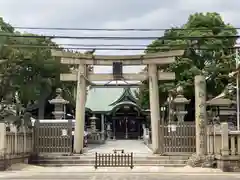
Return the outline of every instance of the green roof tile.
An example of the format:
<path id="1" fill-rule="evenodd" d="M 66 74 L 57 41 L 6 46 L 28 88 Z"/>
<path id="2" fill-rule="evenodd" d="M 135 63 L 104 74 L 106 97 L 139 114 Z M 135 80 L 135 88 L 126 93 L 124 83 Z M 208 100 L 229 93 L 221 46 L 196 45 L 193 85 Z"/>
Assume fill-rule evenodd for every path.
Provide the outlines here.
<path id="1" fill-rule="evenodd" d="M 113 107 L 114 106 L 110 106 L 113 102 L 117 101 L 122 95 L 124 92 L 124 88 L 94 88 L 88 91 L 88 92 L 86 104 L 86 108 L 88 108 L 92 110 L 93 111 L 110 111 Z M 131 88 L 132 93 L 133 91 L 136 88 Z M 133 92 L 132 94 L 134 94 Z"/>

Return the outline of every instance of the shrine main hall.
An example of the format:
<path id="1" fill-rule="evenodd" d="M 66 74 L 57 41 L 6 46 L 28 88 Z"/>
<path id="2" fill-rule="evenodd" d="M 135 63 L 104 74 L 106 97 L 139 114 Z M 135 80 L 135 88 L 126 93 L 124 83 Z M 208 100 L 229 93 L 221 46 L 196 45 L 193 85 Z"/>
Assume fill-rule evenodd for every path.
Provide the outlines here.
<path id="1" fill-rule="evenodd" d="M 110 88 L 94 88 L 89 90 L 87 94 L 86 106 L 85 113 L 85 124 L 86 128 L 91 128 L 91 124 L 94 123 L 96 128 L 96 131 L 103 132 L 107 130 L 111 132 L 110 137 L 112 139 L 140 139 L 143 134 L 143 126 L 147 124 L 147 111 L 142 110 L 137 104 L 137 98 L 135 95 L 136 88 L 125 88 L 117 87 L 119 88 L 114 88 L 108 87 Z"/>

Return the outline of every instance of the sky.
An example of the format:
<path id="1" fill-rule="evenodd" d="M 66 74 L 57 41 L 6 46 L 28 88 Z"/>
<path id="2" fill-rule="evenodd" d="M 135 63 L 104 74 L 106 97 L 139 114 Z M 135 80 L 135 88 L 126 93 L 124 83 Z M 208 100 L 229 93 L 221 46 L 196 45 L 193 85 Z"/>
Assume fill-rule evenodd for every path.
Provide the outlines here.
<path id="1" fill-rule="evenodd" d="M 174 26 L 178 26 L 184 24 L 187 20 L 189 15 L 196 12 L 217 12 L 221 14 L 225 22 L 230 23 L 236 27 L 240 27 L 240 20 L 239 22 L 240 13 L 239 9 L 240 5 L 240 0 L 66 0 L 0 0 L 0 16 L 4 18 L 4 20 L 13 26 L 32 27 L 53 27 L 76 28 L 170 28 Z M 152 32 L 117 32 L 75 31 L 25 30 L 29 32 L 48 35 L 91 36 L 161 36 L 163 32 L 162 31 Z M 77 40 L 61 39 L 56 42 L 64 44 L 101 44 L 146 45 L 151 43 L 151 40 L 126 40 L 122 41 L 84 40 Z M 111 55 L 115 54 L 119 55 L 130 54 L 136 54 L 143 53 L 140 51 L 96 51 L 96 54 L 102 54 Z M 107 73 L 111 72 L 111 68 L 101 67 L 95 67 L 95 72 Z M 139 67 L 127 67 L 123 70 L 126 72 L 135 72 L 142 69 Z"/>

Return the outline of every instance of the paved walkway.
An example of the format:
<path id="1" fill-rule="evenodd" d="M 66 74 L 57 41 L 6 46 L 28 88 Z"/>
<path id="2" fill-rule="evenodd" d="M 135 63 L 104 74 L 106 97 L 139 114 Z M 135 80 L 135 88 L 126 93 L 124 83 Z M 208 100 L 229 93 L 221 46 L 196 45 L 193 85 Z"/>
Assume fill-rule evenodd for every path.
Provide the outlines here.
<path id="1" fill-rule="evenodd" d="M 90 180 L 183 180 L 181 179 L 188 180 L 193 180 L 191 179 L 200 180 L 204 180 L 208 179 L 215 180 L 240 180 L 240 174 L 234 173 L 223 173 L 218 170 L 198 168 L 155 168 L 143 167 L 135 168 L 132 170 L 125 168 L 103 168 L 96 171 L 92 169 L 91 171 L 87 172 L 84 167 L 68 167 L 40 168 L 37 167 L 23 171 L 1 172 L 0 175 L 0 179 L 9 179 L 13 180 L 16 179 L 20 180 L 20 179 L 24 180 L 28 179 L 37 180 L 35 179 L 42 180 L 66 179 L 71 180 L 75 179 Z"/>
<path id="2" fill-rule="evenodd" d="M 66 179 L 71 180 L 75 179 L 84 180 L 184 180 L 204 180 L 208 179 L 215 180 L 240 180 L 240 174 L 234 173 L 225 173 L 218 169 L 196 168 L 187 167 L 181 168 L 159 167 L 143 166 L 135 167 L 131 170 L 130 168 L 99 168 L 96 170 L 90 166 L 86 167 L 82 166 L 70 167 L 46 167 L 32 166 L 28 165 L 20 171 L 12 171 L 0 172 L 0 179 L 7 179 L 12 180 L 16 179 L 21 180 L 19 179 L 25 180 L 29 179 L 36 180 L 43 180 Z M 106 144 L 98 146 L 91 146 L 87 154 L 91 154 L 96 152 L 107 153 L 112 152 L 113 149 L 123 149 L 127 152 L 133 152 L 140 155 L 146 156 L 146 154 L 152 154 L 152 152 L 144 145 L 142 141 L 126 140 L 118 140 L 116 141 L 110 141 L 106 142 Z"/>
<path id="3" fill-rule="evenodd" d="M 152 154 L 151 150 L 144 144 L 142 140 L 118 140 L 114 141 L 106 141 L 106 143 L 102 145 L 94 146 L 90 146 L 88 151 L 87 154 L 91 154 L 96 152 L 103 153 L 109 153 L 113 152 L 114 149 L 124 149 L 125 152 L 132 152 L 135 154 Z"/>

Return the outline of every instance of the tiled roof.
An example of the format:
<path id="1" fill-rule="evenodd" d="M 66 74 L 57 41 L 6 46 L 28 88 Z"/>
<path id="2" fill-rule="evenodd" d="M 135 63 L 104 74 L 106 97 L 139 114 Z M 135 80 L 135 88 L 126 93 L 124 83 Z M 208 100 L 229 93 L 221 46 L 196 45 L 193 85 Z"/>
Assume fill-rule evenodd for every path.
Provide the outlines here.
<path id="1" fill-rule="evenodd" d="M 89 91 L 87 96 L 86 107 L 92 110 L 93 111 L 110 111 L 113 107 L 114 106 L 110 106 L 113 102 L 117 101 L 122 95 L 124 92 L 124 88 L 94 88 L 90 90 Z M 132 89 L 131 90 L 132 94 L 134 95 L 133 89 L 134 90 L 136 89 L 134 88 Z"/>

